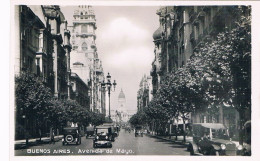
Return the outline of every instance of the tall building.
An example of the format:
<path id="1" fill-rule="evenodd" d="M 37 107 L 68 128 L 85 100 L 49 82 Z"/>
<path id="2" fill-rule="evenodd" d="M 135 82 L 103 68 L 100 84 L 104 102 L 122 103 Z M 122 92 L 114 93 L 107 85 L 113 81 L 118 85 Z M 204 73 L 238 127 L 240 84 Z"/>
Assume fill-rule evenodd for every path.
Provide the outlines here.
<path id="1" fill-rule="evenodd" d="M 102 65 L 102 63 L 98 57 L 97 49 L 95 42 L 96 37 L 95 30 L 97 29 L 96 25 L 96 21 L 94 11 L 92 7 L 84 5 L 85 6 L 78 6 L 74 11 L 73 18 L 73 24 L 74 25 L 70 26 L 72 33 L 72 37 L 71 42 L 72 46 L 71 59 L 70 63 L 71 67 L 71 71 L 75 73 L 82 79 L 85 84 L 89 85 L 90 89 L 89 96 L 91 97 L 90 102 L 90 110 L 96 112 L 100 113 L 104 113 L 105 105 L 105 101 L 104 92 L 101 88 L 100 84 L 104 79 L 104 75 Z"/>
<path id="2" fill-rule="evenodd" d="M 158 29 L 154 32 L 153 36 L 155 48 L 154 51 L 154 60 L 152 64 L 151 74 L 152 78 L 153 94 L 154 96 L 160 87 L 161 81 L 166 74 L 172 71 L 174 71 L 186 65 L 187 61 L 195 52 L 201 52 L 197 49 L 205 45 L 205 42 L 210 42 L 215 39 L 218 33 L 225 31 L 229 31 L 233 28 L 237 18 L 236 9 L 241 6 L 170 6 L 166 7 L 162 7 L 156 12 L 159 17 L 160 25 Z M 198 113 L 195 112 L 190 115 L 191 122 L 197 123 L 201 122 L 222 123 L 231 129 L 238 128 L 238 112 L 233 108 L 228 108 L 224 106 L 219 108 L 219 113 L 215 115 L 208 114 L 207 111 Z M 249 15 L 248 11 L 245 10 L 245 16 Z"/>
<path id="3" fill-rule="evenodd" d="M 59 6 L 20 5 L 15 7 L 15 47 L 15 75 L 18 76 L 22 72 L 26 71 L 36 75 L 37 77 L 42 79 L 43 83 L 50 88 L 54 95 L 59 98 L 69 98 L 69 72 L 70 42 L 70 33 L 67 29 L 67 21 L 60 10 Z M 38 134 L 35 119 L 28 124 L 28 131 L 30 135 L 34 136 Z M 16 120 L 16 128 L 20 126 L 26 127 L 26 122 L 21 118 L 19 116 Z M 16 138 L 23 137 L 24 131 L 17 130 Z M 48 126 L 47 123 L 45 128 L 42 132 L 48 131 Z M 21 111 L 15 111 L 19 113 Z"/>
<path id="4" fill-rule="evenodd" d="M 64 98 L 68 98 L 69 84 L 69 76 L 68 72 L 70 71 L 69 66 L 70 48 L 71 50 L 70 43 L 70 33 L 67 29 L 67 22 L 63 14 L 60 10 L 59 6 L 51 5 L 50 6 L 46 5 L 47 6 L 43 6 L 43 8 L 47 21 L 47 25 L 49 25 L 51 29 L 51 32 L 53 45 L 52 51 L 53 51 L 52 55 L 53 61 L 54 83 L 54 94 L 56 97 L 64 99 Z"/>
<path id="5" fill-rule="evenodd" d="M 151 101 L 152 97 L 152 87 L 151 76 L 148 76 L 144 75 L 141 80 L 140 82 L 139 89 L 137 93 L 137 109 L 138 111 L 143 110 L 144 107 L 147 107 L 149 102 Z"/>

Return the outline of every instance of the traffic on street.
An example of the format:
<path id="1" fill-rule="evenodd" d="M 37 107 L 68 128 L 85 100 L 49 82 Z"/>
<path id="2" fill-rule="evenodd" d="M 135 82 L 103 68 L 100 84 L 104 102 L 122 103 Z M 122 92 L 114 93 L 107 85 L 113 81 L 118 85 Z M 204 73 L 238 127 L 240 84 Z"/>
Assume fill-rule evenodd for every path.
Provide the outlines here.
<path id="1" fill-rule="evenodd" d="M 112 148 L 107 147 L 97 148 L 93 148 L 93 141 L 95 137 L 93 136 L 87 138 L 84 136 L 81 137 L 81 144 L 77 145 L 75 142 L 75 144 L 63 145 L 62 140 L 57 141 L 54 143 L 50 143 L 33 146 L 26 149 L 21 149 L 15 150 L 15 156 L 30 156 L 53 155 L 188 155 L 190 154 L 187 150 L 186 146 L 178 144 L 151 136 L 152 135 L 145 134 L 141 137 L 135 137 L 135 134 L 133 130 L 130 131 L 120 130 L 118 138 L 117 136 L 114 142 L 112 142 Z"/>

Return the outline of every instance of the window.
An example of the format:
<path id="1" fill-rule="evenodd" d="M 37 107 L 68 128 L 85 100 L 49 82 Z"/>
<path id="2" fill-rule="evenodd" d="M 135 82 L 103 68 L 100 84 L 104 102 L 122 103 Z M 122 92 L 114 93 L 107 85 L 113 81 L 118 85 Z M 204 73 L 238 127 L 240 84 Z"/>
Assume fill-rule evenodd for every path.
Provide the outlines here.
<path id="1" fill-rule="evenodd" d="M 36 73 L 37 71 L 37 76 L 40 76 L 40 58 L 36 58 L 36 71 L 37 69 Z"/>
<path id="2" fill-rule="evenodd" d="M 85 51 L 87 50 L 87 44 L 84 42 L 82 45 L 82 50 Z"/>
<path id="3" fill-rule="evenodd" d="M 87 27 L 89 27 L 85 24 L 81 26 L 81 32 L 83 33 L 87 33 L 88 31 Z"/>

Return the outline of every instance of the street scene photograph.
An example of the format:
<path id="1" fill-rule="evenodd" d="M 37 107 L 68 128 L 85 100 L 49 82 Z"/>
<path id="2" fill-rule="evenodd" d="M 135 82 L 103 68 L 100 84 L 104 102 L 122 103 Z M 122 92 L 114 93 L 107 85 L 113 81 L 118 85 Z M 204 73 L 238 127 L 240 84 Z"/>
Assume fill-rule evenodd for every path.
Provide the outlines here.
<path id="1" fill-rule="evenodd" d="M 14 156 L 37 156 L 124 155 L 215 156 L 251 156 L 251 23 L 251 11 L 253 7 L 249 5 L 201 5 L 187 6 L 181 5 L 149 6 L 112 6 L 89 5 L 14 5 L 13 22 L 14 61 L 14 106 L 13 110 L 14 116 Z"/>

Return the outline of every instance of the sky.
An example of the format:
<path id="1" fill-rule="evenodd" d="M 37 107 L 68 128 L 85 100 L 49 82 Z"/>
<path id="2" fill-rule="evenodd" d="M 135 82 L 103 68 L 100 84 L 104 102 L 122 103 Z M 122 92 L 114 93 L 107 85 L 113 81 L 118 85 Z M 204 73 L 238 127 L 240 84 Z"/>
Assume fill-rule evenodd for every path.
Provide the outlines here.
<path id="1" fill-rule="evenodd" d="M 159 18 L 155 11 L 160 7 L 148 6 L 147 7 L 141 6 L 93 6 L 96 17 L 96 24 L 97 28 L 96 33 L 97 37 L 96 39 L 97 51 L 100 59 L 101 59 L 105 75 L 105 77 L 109 71 L 113 80 L 115 79 L 117 83 L 116 91 L 111 93 L 111 109 L 115 109 L 118 105 L 118 96 L 121 89 L 122 89 L 126 97 L 126 108 L 133 112 L 137 110 L 137 93 L 141 79 L 144 74 L 149 75 L 151 68 L 151 64 L 154 58 L 154 45 L 152 36 L 154 32 L 159 26 Z M 69 25 L 72 25 L 73 12 L 76 6 L 61 6 L 61 10 L 67 20 Z M 108 109 L 108 102 L 107 107 Z"/>

